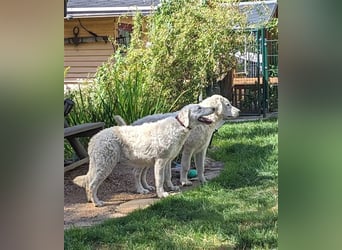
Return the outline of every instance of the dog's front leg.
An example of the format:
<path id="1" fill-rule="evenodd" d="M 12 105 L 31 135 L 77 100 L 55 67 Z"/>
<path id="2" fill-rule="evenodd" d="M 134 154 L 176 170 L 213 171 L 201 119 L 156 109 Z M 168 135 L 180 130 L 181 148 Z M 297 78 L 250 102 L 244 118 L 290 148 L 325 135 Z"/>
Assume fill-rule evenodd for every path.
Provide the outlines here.
<path id="1" fill-rule="evenodd" d="M 206 149 L 195 154 L 194 157 L 196 168 L 198 172 L 198 177 L 201 183 L 203 184 L 207 182 L 207 181 L 204 175 L 204 161 L 206 153 Z"/>
<path id="2" fill-rule="evenodd" d="M 164 174 L 165 172 L 164 181 L 164 186 L 170 190 L 173 191 L 180 191 L 180 187 L 178 186 L 174 186 L 171 180 L 172 179 L 171 166 L 171 160 L 169 160 L 166 165 L 165 168 Z"/>
<path id="3" fill-rule="evenodd" d="M 145 167 L 142 172 L 141 178 L 141 182 L 143 187 L 150 191 L 155 190 L 155 188 L 153 186 L 149 185 L 148 184 L 146 179 L 148 168 L 149 170 L 149 167 Z"/>
<path id="4" fill-rule="evenodd" d="M 160 198 L 167 197 L 168 195 L 168 193 L 164 191 L 163 185 L 164 183 L 164 170 L 168 161 L 169 160 L 161 159 L 156 159 L 154 168 L 155 176 L 155 181 L 157 196 Z"/>
<path id="5" fill-rule="evenodd" d="M 181 163 L 181 167 L 180 180 L 182 186 L 188 186 L 192 185 L 192 182 L 188 180 L 187 175 L 190 168 L 191 159 L 192 155 L 192 152 L 188 150 L 184 149 L 182 153 Z"/>
<path id="6" fill-rule="evenodd" d="M 142 184 L 143 178 L 143 173 L 145 169 L 145 167 L 136 167 L 134 170 L 135 183 L 137 192 L 138 193 L 142 194 L 146 194 L 150 192 L 148 189 L 145 189 L 143 183 Z"/>

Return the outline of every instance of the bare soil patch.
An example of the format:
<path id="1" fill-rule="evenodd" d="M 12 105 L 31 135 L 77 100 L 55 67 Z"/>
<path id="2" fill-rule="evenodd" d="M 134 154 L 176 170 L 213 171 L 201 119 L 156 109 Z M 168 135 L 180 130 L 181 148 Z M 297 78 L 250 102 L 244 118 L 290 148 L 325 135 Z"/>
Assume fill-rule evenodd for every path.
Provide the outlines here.
<path id="1" fill-rule="evenodd" d="M 133 167 L 121 166 L 119 164 L 99 188 L 98 193 L 99 198 L 105 202 L 104 207 L 96 207 L 91 203 L 87 203 L 85 190 L 79 187 L 71 181 L 77 176 L 86 174 L 88 170 L 88 165 L 84 165 L 76 169 L 66 172 L 64 176 L 64 228 L 90 226 L 109 218 L 115 218 L 124 216 L 132 210 L 130 209 L 117 211 L 119 206 L 129 201 L 143 199 L 141 203 L 143 207 L 157 199 L 156 193 L 152 192 L 148 194 L 137 194 L 135 188 L 133 171 Z M 218 175 L 219 170 L 223 168 L 223 164 L 207 158 L 205 176 L 210 179 Z M 149 168 L 147 175 L 147 180 L 148 184 L 155 186 L 153 168 Z M 199 185 L 199 181 L 195 179 L 191 187 L 181 187 L 181 191 L 193 188 Z M 175 175 L 171 178 L 174 185 L 179 185 L 179 177 Z"/>

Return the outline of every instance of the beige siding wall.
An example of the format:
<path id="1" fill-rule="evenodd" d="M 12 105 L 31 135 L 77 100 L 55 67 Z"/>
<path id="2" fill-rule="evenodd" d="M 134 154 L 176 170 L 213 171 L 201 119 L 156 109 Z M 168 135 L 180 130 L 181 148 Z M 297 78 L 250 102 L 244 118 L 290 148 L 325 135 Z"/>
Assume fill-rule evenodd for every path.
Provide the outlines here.
<path id="1" fill-rule="evenodd" d="M 110 36 L 114 36 L 116 27 L 115 23 L 117 22 L 117 18 L 113 17 L 109 18 L 83 18 L 67 20 L 64 21 L 64 38 L 73 37 L 73 27 L 78 26 L 80 31 L 79 36 L 82 37 L 91 36 L 87 31 L 82 28 L 79 22 L 80 21 L 83 26 L 87 29 L 95 33 L 100 36 L 106 35 Z"/>
<path id="2" fill-rule="evenodd" d="M 82 81 L 82 79 L 92 78 L 98 67 L 104 62 L 114 53 L 114 48 L 110 42 L 99 41 L 101 42 L 97 42 L 83 43 L 78 45 L 70 44 L 64 44 L 64 67 L 70 67 L 70 68 L 64 80 L 64 84 L 76 83 Z M 109 36 L 113 38 L 117 37 L 118 17 L 112 17 L 110 18 L 87 18 L 67 20 L 64 21 L 64 38 L 71 38 L 74 36 L 73 29 L 77 25 L 79 29 L 79 33 L 78 37 L 89 37 L 92 35 L 80 26 L 79 20 L 84 27 L 92 32 L 96 33 L 99 36 Z M 132 22 L 130 17 L 126 18 L 121 18 L 120 22 L 125 23 L 130 23 Z"/>
<path id="3" fill-rule="evenodd" d="M 108 57 L 114 52 L 112 44 L 109 42 L 98 42 L 94 43 L 90 43 L 80 44 L 78 46 L 72 45 L 64 45 L 64 67 L 70 67 L 64 81 L 66 83 L 77 83 L 83 79 L 92 78 L 97 69 L 98 66 L 102 65 L 103 62 L 107 61 Z"/>

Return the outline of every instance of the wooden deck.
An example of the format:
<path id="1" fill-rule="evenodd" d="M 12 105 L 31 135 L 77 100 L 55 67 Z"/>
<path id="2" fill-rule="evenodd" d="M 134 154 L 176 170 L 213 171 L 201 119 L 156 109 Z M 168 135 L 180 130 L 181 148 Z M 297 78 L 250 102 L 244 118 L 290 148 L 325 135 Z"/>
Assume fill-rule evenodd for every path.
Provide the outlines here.
<path id="1" fill-rule="evenodd" d="M 242 114 L 246 115 L 259 114 L 262 112 L 263 106 L 263 99 L 264 87 L 262 82 L 262 78 L 259 79 L 259 87 L 258 84 L 258 78 L 238 77 L 233 78 L 232 93 L 232 101 L 233 105 L 240 109 Z M 272 112 L 278 110 L 278 85 L 279 87 L 278 77 L 269 77 L 269 94 L 268 105 L 267 109 Z"/>
<path id="2" fill-rule="evenodd" d="M 256 77 L 251 78 L 245 77 L 234 77 L 233 80 L 233 85 L 248 84 L 256 84 L 258 80 L 258 78 Z M 272 84 L 279 84 L 278 77 L 270 77 L 269 79 L 269 83 Z M 260 84 L 262 84 L 262 77 L 260 77 Z"/>

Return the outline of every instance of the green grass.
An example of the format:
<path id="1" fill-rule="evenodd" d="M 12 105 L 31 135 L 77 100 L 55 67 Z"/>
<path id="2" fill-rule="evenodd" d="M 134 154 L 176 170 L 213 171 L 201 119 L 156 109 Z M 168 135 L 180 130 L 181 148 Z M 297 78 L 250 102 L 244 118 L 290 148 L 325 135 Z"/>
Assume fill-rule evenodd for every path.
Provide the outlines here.
<path id="1" fill-rule="evenodd" d="M 219 176 L 205 185 L 190 191 L 166 198 L 144 210 L 138 210 L 125 217 L 106 221 L 100 225 L 82 229 L 73 228 L 65 231 L 65 249 L 272 249 L 277 248 L 278 230 L 277 224 L 278 218 L 277 204 L 278 200 L 278 163 L 277 158 L 278 152 L 277 141 L 278 124 L 277 120 L 237 123 L 225 124 L 215 135 L 212 146 L 208 152 L 210 157 L 224 162 L 225 168 Z"/>

